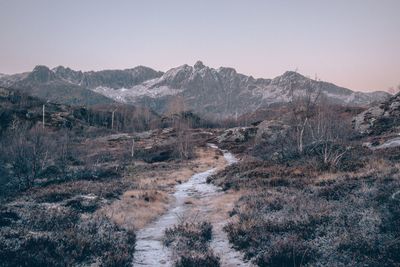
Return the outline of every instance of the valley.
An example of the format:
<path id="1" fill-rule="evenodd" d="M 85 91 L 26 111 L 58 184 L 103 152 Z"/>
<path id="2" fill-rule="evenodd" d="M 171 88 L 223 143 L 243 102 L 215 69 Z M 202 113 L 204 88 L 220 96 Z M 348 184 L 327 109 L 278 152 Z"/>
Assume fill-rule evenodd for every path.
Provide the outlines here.
<path id="1" fill-rule="evenodd" d="M 0 0 L 0 267 L 363 267 L 400 267 L 400 0 L 364 0 L 320 1 L 316 0 L 218 1 L 132 1 Z"/>
<path id="2" fill-rule="evenodd" d="M 305 266 L 342 264 L 346 266 L 380 265 L 392 266 L 397 264 L 399 206 L 397 195 L 400 187 L 398 158 L 400 148 L 397 144 L 398 112 L 398 94 L 377 106 L 366 108 L 320 104 L 318 99 L 307 106 L 307 98 L 319 97 L 312 94 L 299 99 L 293 104 L 269 108 L 269 114 L 261 110 L 236 120 L 208 121 L 186 110 L 175 99 L 173 112 L 162 116 L 145 108 L 112 104 L 87 108 L 47 102 L 19 91 L 3 88 L 1 92 L 1 163 L 2 190 L 0 212 L 1 258 L 6 259 L 0 266 L 58 266 L 73 265 L 96 266 L 255 266 Z M 45 109 L 43 126 L 43 104 Z"/>

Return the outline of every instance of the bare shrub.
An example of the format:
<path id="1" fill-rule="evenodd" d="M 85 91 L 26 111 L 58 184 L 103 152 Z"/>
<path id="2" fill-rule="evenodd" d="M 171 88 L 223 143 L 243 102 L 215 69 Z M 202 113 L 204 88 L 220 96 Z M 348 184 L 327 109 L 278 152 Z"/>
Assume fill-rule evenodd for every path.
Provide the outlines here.
<path id="1" fill-rule="evenodd" d="M 399 254 L 394 252 L 399 249 L 400 229 L 398 225 L 399 215 L 399 169 L 388 161 L 379 161 L 371 156 L 371 163 L 353 173 L 322 173 L 312 176 L 307 175 L 295 177 L 295 169 L 275 172 L 265 166 L 261 169 L 256 167 L 252 178 L 240 184 L 240 188 L 252 189 L 252 192 L 241 197 L 230 214 L 233 218 L 225 228 L 230 241 L 239 249 L 244 251 L 247 257 L 260 266 L 397 266 L 400 262 Z M 237 168 L 226 177 L 235 177 L 232 182 L 238 183 L 255 165 L 245 168 Z M 287 181 L 297 180 L 297 182 L 282 186 L 274 187 L 261 181 L 270 181 L 276 174 Z M 259 180 L 255 187 L 251 180 Z M 269 178 L 264 174 L 269 173 Z"/>
<path id="2" fill-rule="evenodd" d="M 193 157 L 194 145 L 192 139 L 191 129 L 192 127 L 192 117 L 186 112 L 184 100 L 182 96 L 177 96 L 172 98 L 168 106 L 167 115 L 171 118 L 172 122 L 172 126 L 175 130 L 176 134 L 176 142 L 174 148 L 176 154 L 178 158 L 184 159 L 188 159 Z"/>

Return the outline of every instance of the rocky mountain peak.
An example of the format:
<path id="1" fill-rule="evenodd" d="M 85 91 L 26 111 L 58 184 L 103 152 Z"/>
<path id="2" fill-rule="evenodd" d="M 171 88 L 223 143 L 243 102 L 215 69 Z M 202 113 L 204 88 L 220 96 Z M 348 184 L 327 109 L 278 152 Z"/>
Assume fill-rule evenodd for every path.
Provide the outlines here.
<path id="1" fill-rule="evenodd" d="M 205 68 L 205 66 L 202 61 L 198 60 L 200 61 L 198 61 L 194 64 L 194 68 L 195 70 L 199 70 Z"/>
<path id="2" fill-rule="evenodd" d="M 160 71 L 156 71 L 153 69 L 145 66 L 139 65 L 141 66 L 138 66 L 128 70 L 129 71 L 134 75 L 134 74 L 139 75 L 149 76 L 150 78 L 154 78 L 162 76 L 164 73 Z"/>
<path id="3" fill-rule="evenodd" d="M 297 72 L 293 71 L 287 71 L 282 74 L 283 75 L 276 77 L 279 78 L 281 80 L 301 80 L 310 79 L 306 77 Z"/>
<path id="4" fill-rule="evenodd" d="M 28 79 L 35 82 L 44 83 L 51 81 L 56 79 L 56 75 L 46 66 L 42 65 L 37 65 L 33 70 L 28 76 Z"/>

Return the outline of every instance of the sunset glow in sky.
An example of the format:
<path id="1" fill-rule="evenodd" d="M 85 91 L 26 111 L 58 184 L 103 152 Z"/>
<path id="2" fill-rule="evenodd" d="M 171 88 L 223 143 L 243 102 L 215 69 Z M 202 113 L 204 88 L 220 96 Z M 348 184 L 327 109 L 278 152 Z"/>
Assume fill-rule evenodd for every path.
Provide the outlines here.
<path id="1" fill-rule="evenodd" d="M 143 65 L 164 71 L 186 63 L 192 65 L 198 60 L 211 67 L 227 66 L 235 68 L 239 72 L 256 77 L 273 78 L 288 70 L 296 70 L 313 78 L 317 75 L 321 79 L 355 90 L 367 91 L 376 90 L 385 90 L 400 84 L 400 0 L 309 0 L 243 1 L 227 0 L 213 1 L 169 0 L 123 1 L 67 0 L 63 1 L 45 0 L 0 0 L 0 72 L 8 74 L 32 70 L 35 65 L 43 64 L 52 67 L 63 65 L 78 70 L 120 69 Z"/>

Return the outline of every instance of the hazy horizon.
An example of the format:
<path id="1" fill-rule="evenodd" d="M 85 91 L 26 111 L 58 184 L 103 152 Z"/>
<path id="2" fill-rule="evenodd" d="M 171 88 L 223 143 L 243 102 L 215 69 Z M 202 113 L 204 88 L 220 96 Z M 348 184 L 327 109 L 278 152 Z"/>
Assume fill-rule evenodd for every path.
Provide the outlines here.
<path id="1" fill-rule="evenodd" d="M 0 1 L 0 21 L 3 26 L 0 30 L 0 73 L 10 74 L 30 71 L 37 65 L 55 66 L 62 65 L 77 70 L 125 69 L 141 65 L 162 71 L 185 64 L 192 65 L 199 59 L 206 65 L 215 68 L 222 66 L 235 68 L 238 72 L 258 78 L 273 78 L 291 69 L 312 78 L 316 76 L 325 81 L 357 91 L 387 90 L 400 84 L 400 19 L 398 15 L 400 1 L 393 0 L 375 1 L 370 0 L 334 1 L 217 1 L 188 2 L 184 1 L 56 1 L 45 0 L 35 1 Z"/>

